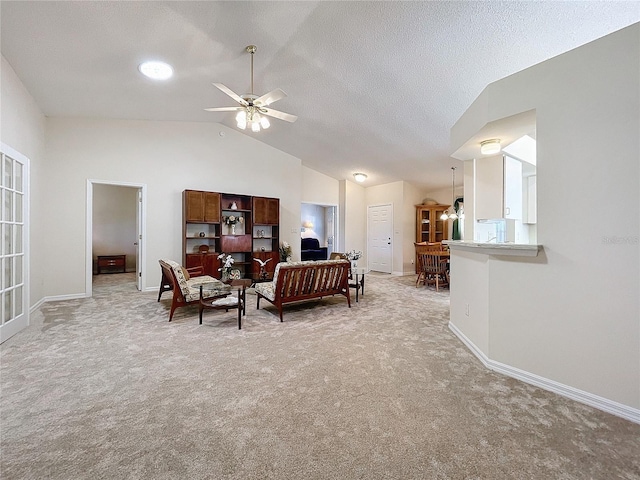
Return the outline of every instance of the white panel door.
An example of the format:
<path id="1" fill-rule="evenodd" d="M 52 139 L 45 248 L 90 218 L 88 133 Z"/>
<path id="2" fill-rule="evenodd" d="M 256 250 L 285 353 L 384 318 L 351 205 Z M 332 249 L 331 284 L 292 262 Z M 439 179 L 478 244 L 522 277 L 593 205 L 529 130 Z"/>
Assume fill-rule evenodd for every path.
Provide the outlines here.
<path id="1" fill-rule="evenodd" d="M 0 295 L 2 302 L 2 308 L 0 312 L 0 342 L 3 342 L 27 326 L 29 321 L 27 281 L 28 269 L 28 251 L 27 247 L 28 231 L 28 206 L 27 202 L 28 194 L 27 190 L 28 182 L 28 159 L 6 145 L 0 145 L 1 152 L 0 213 L 0 228 L 2 239 L 0 249 Z"/>
<path id="2" fill-rule="evenodd" d="M 388 273 L 392 273 L 392 234 L 393 230 L 392 205 L 383 205 L 379 206 L 368 206 L 368 247 L 369 269 L 373 271 Z"/>

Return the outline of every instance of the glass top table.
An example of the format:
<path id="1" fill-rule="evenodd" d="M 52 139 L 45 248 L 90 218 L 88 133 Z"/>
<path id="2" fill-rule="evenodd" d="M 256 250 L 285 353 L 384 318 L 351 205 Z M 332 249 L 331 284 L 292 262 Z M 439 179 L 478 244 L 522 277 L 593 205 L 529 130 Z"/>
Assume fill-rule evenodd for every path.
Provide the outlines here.
<path id="1" fill-rule="evenodd" d="M 205 300 L 209 298 L 224 296 L 226 296 L 230 294 L 232 290 L 232 286 L 229 284 L 225 284 L 219 281 L 215 282 L 209 281 L 202 281 L 204 282 L 196 283 L 192 284 L 192 287 L 200 289 L 201 295 L 201 300 Z"/>
<path id="2" fill-rule="evenodd" d="M 349 287 L 355 288 L 356 292 L 356 302 L 360 301 L 359 300 L 359 293 L 361 289 L 362 295 L 364 295 L 365 279 L 365 275 L 371 271 L 365 267 L 351 267 L 350 272 Z"/>
<path id="3" fill-rule="evenodd" d="M 245 298 L 246 287 L 251 284 L 251 280 L 232 280 L 227 284 L 219 282 L 206 281 L 192 285 L 199 289 L 200 294 L 199 307 L 199 323 L 202 324 L 203 311 L 206 309 L 215 309 L 228 311 L 231 309 L 237 309 L 238 330 L 242 328 L 242 321 L 241 317 L 246 314 L 246 296 Z M 234 297 L 230 296 L 234 287 L 238 289 L 238 296 Z"/>

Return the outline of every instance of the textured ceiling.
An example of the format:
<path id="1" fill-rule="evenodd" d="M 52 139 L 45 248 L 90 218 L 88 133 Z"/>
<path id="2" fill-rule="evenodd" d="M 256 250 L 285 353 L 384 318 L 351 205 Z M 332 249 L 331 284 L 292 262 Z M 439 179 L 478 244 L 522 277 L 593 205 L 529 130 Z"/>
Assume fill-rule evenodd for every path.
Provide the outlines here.
<path id="1" fill-rule="evenodd" d="M 257 134 L 245 133 L 301 159 L 303 164 L 338 179 L 349 178 L 355 170 L 368 173 L 367 186 L 403 179 L 425 189 L 449 186 L 451 166 L 459 162 L 449 157 L 449 130 L 487 84 L 631 24 L 640 21 L 640 2 L 515 2 L 436 2 L 37 2 L 1 0 L 1 51 L 46 115 L 210 122 L 220 122 L 235 129 L 234 113 L 204 113 L 203 107 L 232 106 L 234 102 L 211 84 L 220 81 L 239 94 L 250 91 L 249 58 L 244 46 L 255 43 L 255 93 L 260 94 L 280 87 L 289 95 L 272 107 L 300 117 L 294 125 L 273 119 L 271 128 Z M 136 67 L 146 59 L 160 59 L 174 66 L 175 75 L 169 82 L 157 83 L 143 78 Z"/>

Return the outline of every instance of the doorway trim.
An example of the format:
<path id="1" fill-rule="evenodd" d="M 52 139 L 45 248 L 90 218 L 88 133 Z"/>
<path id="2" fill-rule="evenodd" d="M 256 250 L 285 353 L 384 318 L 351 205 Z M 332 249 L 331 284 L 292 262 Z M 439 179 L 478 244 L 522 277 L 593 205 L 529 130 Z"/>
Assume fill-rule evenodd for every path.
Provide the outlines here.
<path id="1" fill-rule="evenodd" d="M 300 201 L 301 204 L 311 205 L 328 208 L 329 207 L 334 208 L 335 215 L 334 222 L 334 230 L 333 247 L 333 251 L 338 251 L 338 241 L 342 246 L 344 243 L 344 239 L 341 235 L 339 220 L 340 218 L 340 214 L 339 205 L 337 204 L 327 202 L 305 201 Z M 302 218 L 302 212 L 300 212 L 300 221 Z"/>
<path id="2" fill-rule="evenodd" d="M 137 231 L 141 232 L 141 238 L 137 239 L 139 243 L 138 247 L 139 255 L 138 262 L 140 267 L 137 275 L 136 284 L 140 286 L 140 291 L 145 291 L 146 283 L 146 247 L 145 243 L 146 237 L 146 226 L 147 184 L 87 179 L 86 218 L 86 243 L 85 247 L 86 257 L 85 264 L 86 268 L 85 275 L 85 297 L 92 297 L 93 263 L 93 185 L 98 184 L 116 186 L 137 188 L 141 195 L 141 214 L 137 221 Z"/>

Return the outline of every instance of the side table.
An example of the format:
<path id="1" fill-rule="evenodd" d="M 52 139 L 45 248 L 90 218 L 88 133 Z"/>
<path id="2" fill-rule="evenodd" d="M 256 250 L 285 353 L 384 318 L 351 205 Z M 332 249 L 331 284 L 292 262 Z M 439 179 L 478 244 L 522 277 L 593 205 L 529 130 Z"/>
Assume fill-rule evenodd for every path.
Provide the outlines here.
<path id="1" fill-rule="evenodd" d="M 237 279 L 233 280 L 227 283 L 233 287 L 242 287 L 238 291 L 238 295 L 242 297 L 242 314 L 246 316 L 246 288 L 251 287 L 254 281 L 250 279 Z"/>
<path id="2" fill-rule="evenodd" d="M 252 284 L 252 279 L 238 279 L 229 281 L 221 288 L 207 288 L 210 284 L 204 283 L 199 285 L 200 292 L 199 311 L 199 323 L 202 324 L 202 314 L 205 309 L 223 310 L 228 311 L 235 308 L 238 312 L 238 329 L 242 328 L 242 316 L 246 315 L 246 288 Z M 233 287 L 238 287 L 237 293 L 237 297 L 230 296 Z M 203 290 L 207 290 L 207 299 L 203 295 Z M 219 285 L 218 283 L 210 285 Z"/>
<path id="3" fill-rule="evenodd" d="M 360 267 L 351 267 L 350 272 L 349 287 L 356 289 L 356 302 L 360 301 L 359 300 L 359 291 L 362 290 L 362 295 L 364 295 L 365 279 L 365 274 L 369 273 L 369 269 Z"/>
<path id="4" fill-rule="evenodd" d="M 230 296 L 231 292 L 231 285 L 225 285 L 221 288 L 217 287 L 211 288 L 209 284 L 204 283 L 199 285 L 199 323 L 202 324 L 202 320 L 203 310 L 207 309 L 222 310 L 228 311 L 231 309 L 237 309 L 238 315 L 238 328 L 241 329 L 241 320 L 243 301 L 240 289 L 238 289 L 238 296 L 234 297 Z M 207 297 L 204 299 L 203 290 L 207 290 Z"/>

